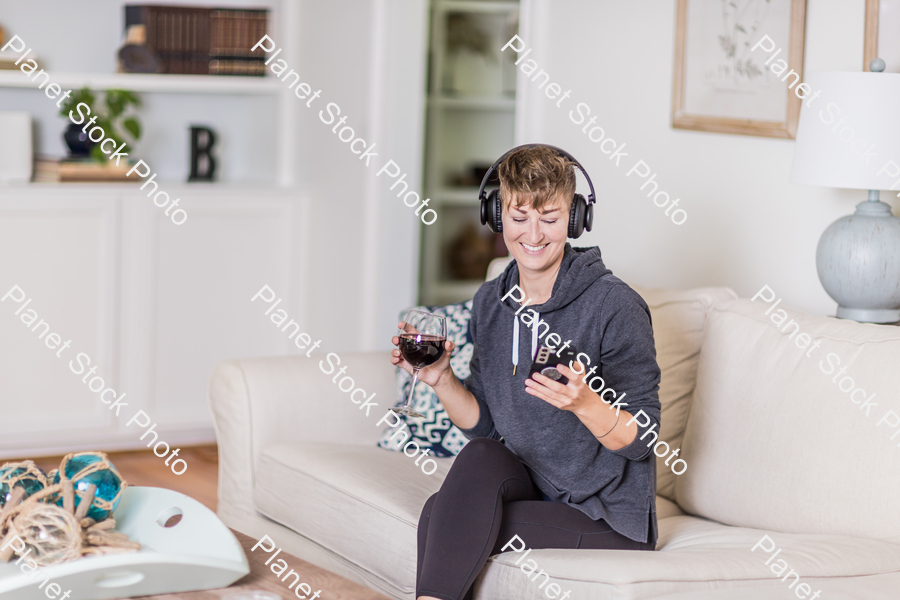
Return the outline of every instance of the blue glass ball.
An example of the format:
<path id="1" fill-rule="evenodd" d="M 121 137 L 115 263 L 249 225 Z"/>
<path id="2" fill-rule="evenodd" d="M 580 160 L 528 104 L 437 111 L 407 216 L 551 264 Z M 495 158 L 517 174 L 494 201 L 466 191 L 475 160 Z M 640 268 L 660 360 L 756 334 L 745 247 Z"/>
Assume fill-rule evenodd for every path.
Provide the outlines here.
<path id="1" fill-rule="evenodd" d="M 95 501 L 87 511 L 86 516 L 99 522 L 109 517 L 111 512 L 97 506 L 96 500 L 100 499 L 109 502 L 114 501 L 112 511 L 117 507 L 119 501 L 118 497 L 123 485 L 121 477 L 112 469 L 104 468 L 84 476 L 79 477 L 79 473 L 92 464 L 103 461 L 104 457 L 98 454 L 89 453 L 73 457 L 60 466 L 72 482 L 76 492 L 86 492 L 91 483 L 96 486 L 95 495 Z M 60 476 L 58 472 L 52 481 L 55 485 L 60 482 Z M 75 504 L 76 510 L 81 500 L 76 493 Z M 61 506 L 63 502 L 61 497 L 56 504 Z"/>
<path id="2" fill-rule="evenodd" d="M 27 476 L 10 487 L 9 480 L 19 476 L 27 472 L 28 468 L 24 466 L 17 466 L 16 464 L 0 469 L 0 509 L 11 499 L 13 487 L 19 487 L 25 489 L 25 499 L 34 493 L 43 489 L 44 485 L 41 481 L 33 476 Z"/>

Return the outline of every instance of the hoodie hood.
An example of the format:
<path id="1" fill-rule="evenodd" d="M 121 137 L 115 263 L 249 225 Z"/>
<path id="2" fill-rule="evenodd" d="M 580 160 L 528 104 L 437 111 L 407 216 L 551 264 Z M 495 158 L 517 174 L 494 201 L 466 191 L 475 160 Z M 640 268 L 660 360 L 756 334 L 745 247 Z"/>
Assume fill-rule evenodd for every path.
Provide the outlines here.
<path id="1" fill-rule="evenodd" d="M 536 312 L 546 314 L 563 308 L 575 300 L 601 277 L 613 273 L 603 264 L 599 247 L 581 248 L 573 248 L 568 242 L 564 249 L 563 259 L 552 290 L 550 299 L 543 304 L 526 306 Z M 498 300 L 514 313 L 522 307 L 511 295 L 505 300 L 501 300 L 514 286 L 519 285 L 519 269 L 516 261 L 512 261 L 499 277 Z"/>

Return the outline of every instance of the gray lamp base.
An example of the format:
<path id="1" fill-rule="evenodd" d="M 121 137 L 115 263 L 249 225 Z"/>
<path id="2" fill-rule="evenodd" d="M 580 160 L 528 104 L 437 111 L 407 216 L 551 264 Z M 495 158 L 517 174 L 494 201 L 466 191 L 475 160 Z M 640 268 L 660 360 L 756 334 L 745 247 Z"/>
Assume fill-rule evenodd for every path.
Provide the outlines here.
<path id="1" fill-rule="evenodd" d="M 854 320 L 860 322 L 887 324 L 900 322 L 900 309 L 872 309 L 854 308 L 838 306 L 836 314 L 838 318 Z"/>
<path id="2" fill-rule="evenodd" d="M 890 206 L 878 200 L 879 191 L 869 191 L 869 200 L 858 204 L 854 214 L 841 218 L 826 229 L 819 242 L 816 255 L 817 272 L 825 291 L 838 303 L 837 317 L 872 323 L 894 323 L 900 320 L 900 218 L 893 216 Z"/>

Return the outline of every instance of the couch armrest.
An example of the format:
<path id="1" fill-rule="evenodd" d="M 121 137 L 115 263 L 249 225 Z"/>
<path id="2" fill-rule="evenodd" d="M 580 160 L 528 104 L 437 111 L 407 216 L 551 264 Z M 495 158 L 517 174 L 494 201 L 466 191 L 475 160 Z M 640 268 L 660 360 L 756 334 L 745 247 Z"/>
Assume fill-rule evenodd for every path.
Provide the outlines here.
<path id="1" fill-rule="evenodd" d="M 254 514 L 253 499 L 254 472 L 260 452 L 270 445 L 294 441 L 339 441 L 350 444 L 375 444 L 384 426 L 375 424 L 396 401 L 395 369 L 389 364 L 390 351 L 341 353 L 339 366 L 332 375 L 326 375 L 320 367 L 320 361 L 327 370 L 332 370 L 324 354 L 309 358 L 301 356 L 231 360 L 219 364 L 212 373 L 208 388 L 208 400 L 216 431 L 219 450 L 219 513 L 226 522 L 229 514 Z M 357 388 L 362 388 L 377 406 L 369 408 L 369 415 L 332 381 L 339 368 L 345 366 L 347 370 L 337 381 L 349 375 Z"/>

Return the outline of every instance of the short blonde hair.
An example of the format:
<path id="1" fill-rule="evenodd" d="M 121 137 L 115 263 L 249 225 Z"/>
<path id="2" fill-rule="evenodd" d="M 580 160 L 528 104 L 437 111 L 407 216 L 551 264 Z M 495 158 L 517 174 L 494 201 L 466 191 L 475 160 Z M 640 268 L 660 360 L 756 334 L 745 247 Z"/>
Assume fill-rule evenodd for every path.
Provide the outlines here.
<path id="1" fill-rule="evenodd" d="M 560 198 L 564 198 L 568 211 L 576 188 L 575 169 L 573 161 L 551 148 L 544 146 L 535 146 L 518 149 L 503 160 L 498 169 L 500 184 L 499 192 L 502 205 L 508 209 L 512 201 L 517 206 L 529 205 L 537 211 L 556 202 Z"/>

